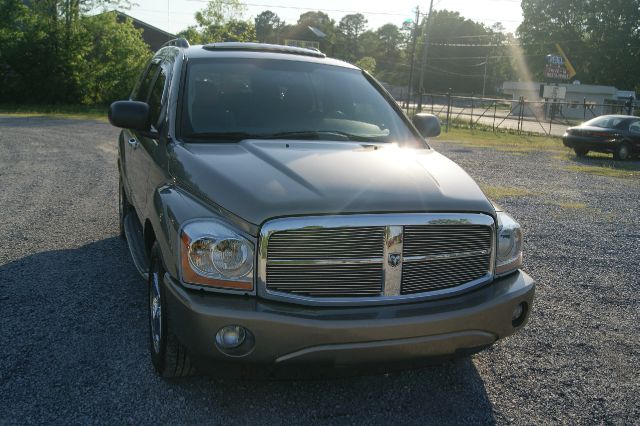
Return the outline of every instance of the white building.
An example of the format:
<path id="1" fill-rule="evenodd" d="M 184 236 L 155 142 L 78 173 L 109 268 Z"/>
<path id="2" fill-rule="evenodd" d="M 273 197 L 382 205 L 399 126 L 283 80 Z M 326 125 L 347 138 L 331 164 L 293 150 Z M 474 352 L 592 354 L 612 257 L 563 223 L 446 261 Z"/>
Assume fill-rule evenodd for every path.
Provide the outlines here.
<path id="1" fill-rule="evenodd" d="M 623 107 L 631 92 L 619 90 L 612 86 L 587 85 L 579 84 L 557 84 L 566 90 L 564 99 L 557 99 L 559 110 L 559 115 L 569 119 L 588 119 L 600 115 L 624 112 Z M 545 115 L 545 110 L 549 110 L 548 106 L 545 107 L 545 100 L 540 96 L 543 83 L 535 82 L 503 82 L 503 93 L 511 95 L 513 100 L 518 100 L 522 97 L 527 101 L 533 102 L 530 109 L 537 115 Z M 554 99 L 547 99 L 547 103 L 552 103 Z M 525 115 L 531 115 L 530 111 L 526 111 Z"/>

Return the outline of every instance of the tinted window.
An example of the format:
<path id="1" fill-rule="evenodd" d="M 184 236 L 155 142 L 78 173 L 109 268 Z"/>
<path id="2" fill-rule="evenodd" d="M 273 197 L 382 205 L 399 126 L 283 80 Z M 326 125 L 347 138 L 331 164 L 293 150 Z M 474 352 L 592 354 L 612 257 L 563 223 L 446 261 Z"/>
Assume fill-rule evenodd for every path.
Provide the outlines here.
<path id="1" fill-rule="evenodd" d="M 154 127 L 158 127 L 158 122 L 160 118 L 164 89 L 166 81 L 166 69 L 162 67 L 150 93 L 148 101 L 150 112 L 150 122 Z"/>
<path id="2" fill-rule="evenodd" d="M 629 131 L 635 134 L 640 134 L 640 121 L 635 121 L 631 123 L 629 127 Z"/>
<path id="3" fill-rule="evenodd" d="M 588 121 L 583 124 L 586 126 L 590 126 L 604 128 L 609 128 L 613 129 L 618 128 L 623 124 L 626 119 L 622 117 L 608 116 L 600 116 Z"/>
<path id="4" fill-rule="evenodd" d="M 156 75 L 159 65 L 158 63 L 151 63 L 146 72 L 143 78 L 141 79 L 132 96 L 133 100 L 139 101 L 146 102 L 149 94 L 149 90 L 152 83 Z"/>
<path id="5" fill-rule="evenodd" d="M 287 132 L 322 132 L 320 139 L 331 139 L 348 135 L 358 139 L 401 142 L 416 139 L 398 114 L 359 70 L 302 61 L 239 59 L 216 59 L 212 60 L 193 60 L 188 67 L 186 85 L 183 94 L 182 132 L 187 136 L 196 136 L 200 134 L 242 133 L 265 137 Z"/>

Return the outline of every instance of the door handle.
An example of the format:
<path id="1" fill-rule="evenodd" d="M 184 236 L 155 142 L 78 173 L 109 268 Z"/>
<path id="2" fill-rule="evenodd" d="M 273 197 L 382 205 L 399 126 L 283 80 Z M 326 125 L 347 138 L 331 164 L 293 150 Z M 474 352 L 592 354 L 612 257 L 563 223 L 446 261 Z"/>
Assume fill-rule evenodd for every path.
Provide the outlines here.
<path id="1" fill-rule="evenodd" d="M 128 140 L 128 144 L 135 149 L 138 147 L 139 143 L 137 139 L 133 138 L 132 138 Z"/>

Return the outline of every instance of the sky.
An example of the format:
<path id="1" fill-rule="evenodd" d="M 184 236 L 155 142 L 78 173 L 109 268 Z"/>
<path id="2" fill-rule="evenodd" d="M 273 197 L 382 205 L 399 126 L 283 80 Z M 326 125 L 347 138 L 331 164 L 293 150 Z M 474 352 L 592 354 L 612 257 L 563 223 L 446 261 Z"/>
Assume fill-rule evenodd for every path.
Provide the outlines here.
<path id="1" fill-rule="evenodd" d="M 246 19 L 252 19 L 264 10 L 271 10 L 291 25 L 296 23 L 300 14 L 312 10 L 320 10 L 326 13 L 337 22 L 346 14 L 361 13 L 368 19 L 368 28 L 375 29 L 387 23 L 392 23 L 399 26 L 407 19 L 415 17 L 415 8 L 419 5 L 421 13 L 427 13 L 429 6 L 429 0 L 398 0 L 381 2 L 345 0 L 245 0 L 243 2 L 247 7 Z M 175 33 L 195 23 L 193 16 L 195 12 L 203 8 L 208 0 L 134 0 L 138 4 L 125 12 L 134 17 L 171 33 Z M 434 9 L 457 11 L 466 18 L 485 23 L 488 27 L 500 21 L 508 32 L 514 32 L 522 20 L 520 0 L 434 0 Z"/>

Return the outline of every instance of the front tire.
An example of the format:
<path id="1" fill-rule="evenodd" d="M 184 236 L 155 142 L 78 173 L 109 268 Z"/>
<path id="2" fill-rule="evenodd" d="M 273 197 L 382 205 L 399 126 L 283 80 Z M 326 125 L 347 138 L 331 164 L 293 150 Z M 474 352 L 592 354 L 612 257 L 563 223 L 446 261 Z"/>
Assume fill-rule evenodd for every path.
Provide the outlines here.
<path id="1" fill-rule="evenodd" d="M 182 377 L 193 375 L 194 371 L 190 357 L 185 347 L 179 341 L 174 333 L 166 301 L 166 291 L 163 281 L 165 272 L 158 243 L 155 242 L 152 249 L 148 283 L 149 291 L 148 313 L 149 317 L 149 346 L 152 363 L 158 375 L 165 378 Z"/>
<path id="2" fill-rule="evenodd" d="M 619 145 L 619 146 L 614 153 L 614 159 L 624 161 L 629 160 L 631 156 L 631 149 L 628 143 L 624 142 L 623 143 Z"/>
<path id="3" fill-rule="evenodd" d="M 119 176 L 119 201 L 118 205 L 119 209 L 119 234 L 121 238 L 126 240 L 126 237 L 124 221 L 126 216 L 131 209 L 131 205 L 129 203 L 125 193 L 121 176 Z"/>
<path id="4" fill-rule="evenodd" d="M 588 154 L 589 150 L 584 148 L 582 148 L 574 147 L 574 151 L 577 157 L 584 157 Z"/>

